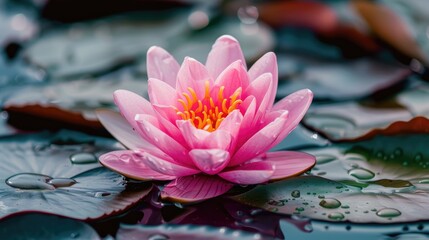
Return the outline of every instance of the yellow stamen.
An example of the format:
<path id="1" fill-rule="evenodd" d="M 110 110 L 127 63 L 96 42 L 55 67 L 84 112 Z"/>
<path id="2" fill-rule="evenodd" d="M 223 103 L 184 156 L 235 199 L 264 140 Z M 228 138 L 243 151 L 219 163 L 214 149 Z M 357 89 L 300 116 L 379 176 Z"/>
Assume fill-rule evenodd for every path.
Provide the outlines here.
<path id="1" fill-rule="evenodd" d="M 238 88 L 228 97 L 224 97 L 225 86 L 219 86 L 217 94 L 213 91 L 213 95 L 218 97 L 212 98 L 210 92 L 214 90 L 210 88 L 210 82 L 206 80 L 204 87 L 205 94 L 203 99 L 199 99 L 194 89 L 190 87 L 187 88 L 188 92 L 182 92 L 183 97 L 177 100 L 183 108 L 181 112 L 178 107 L 174 107 L 179 118 L 183 120 L 189 120 L 196 128 L 211 132 L 216 130 L 221 124 L 223 120 L 227 117 L 229 113 L 237 109 L 242 102 L 241 98 L 242 88 Z"/>

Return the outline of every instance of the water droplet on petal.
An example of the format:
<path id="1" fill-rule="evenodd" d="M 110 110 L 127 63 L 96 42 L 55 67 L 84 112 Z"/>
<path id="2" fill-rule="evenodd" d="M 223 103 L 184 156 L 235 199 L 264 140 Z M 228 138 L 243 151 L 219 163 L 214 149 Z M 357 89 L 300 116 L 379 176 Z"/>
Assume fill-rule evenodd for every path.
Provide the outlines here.
<path id="1" fill-rule="evenodd" d="M 348 173 L 350 173 L 348 174 L 356 178 L 361 180 L 365 180 L 372 179 L 375 175 L 374 173 L 366 169 L 362 168 L 353 168 L 355 169 L 351 169 Z"/>
<path id="2" fill-rule="evenodd" d="M 295 198 L 299 198 L 300 196 L 300 191 L 298 190 L 294 190 L 291 192 L 291 196 Z"/>
<path id="3" fill-rule="evenodd" d="M 340 220 L 344 219 L 344 215 L 343 214 L 338 212 L 336 212 L 328 214 L 328 218 L 332 220 Z"/>
<path id="4" fill-rule="evenodd" d="M 396 217 L 401 215 L 401 212 L 399 210 L 392 208 L 384 208 L 377 211 L 376 215 L 380 217 L 389 218 L 391 218 Z"/>
<path id="5" fill-rule="evenodd" d="M 337 208 L 341 206 L 341 202 L 338 200 L 334 198 L 326 198 L 321 201 L 320 201 L 319 205 L 325 208 L 327 208 L 332 209 Z"/>
<path id="6" fill-rule="evenodd" d="M 53 190 L 56 188 L 55 187 L 47 182 L 53 179 L 49 176 L 40 174 L 28 173 L 20 173 L 22 174 L 17 174 L 10 177 L 5 181 L 7 185 L 16 188 L 30 190 Z"/>
<path id="7" fill-rule="evenodd" d="M 97 161 L 97 159 L 95 155 L 91 153 L 78 153 L 70 156 L 70 159 L 71 163 L 76 164 L 85 164 L 96 163 Z"/>

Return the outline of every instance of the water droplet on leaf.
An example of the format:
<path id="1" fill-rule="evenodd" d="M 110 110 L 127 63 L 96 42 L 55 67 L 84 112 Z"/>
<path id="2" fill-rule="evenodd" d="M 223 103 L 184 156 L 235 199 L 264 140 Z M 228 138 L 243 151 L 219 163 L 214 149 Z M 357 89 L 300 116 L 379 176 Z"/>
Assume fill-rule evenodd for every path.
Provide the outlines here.
<path id="1" fill-rule="evenodd" d="M 291 196 L 295 198 L 299 198 L 300 196 L 300 191 L 298 190 L 294 190 L 291 192 Z"/>
<path id="2" fill-rule="evenodd" d="M 332 220 L 340 220 L 344 219 L 344 215 L 343 214 L 338 212 L 336 212 L 328 214 L 328 218 Z"/>
<path id="3" fill-rule="evenodd" d="M 384 208 L 378 211 L 377 211 L 376 215 L 380 217 L 389 218 L 391 218 L 396 217 L 401 215 L 401 212 L 399 210 L 392 208 Z"/>
<path id="4" fill-rule="evenodd" d="M 12 187 L 21 189 L 32 190 L 53 190 L 56 188 L 55 187 L 47 182 L 53 179 L 49 176 L 44 175 L 40 174 L 28 173 L 20 173 L 22 174 L 17 174 L 12 176 L 7 179 L 6 180 L 6 184 L 7 184 Z"/>
<path id="5" fill-rule="evenodd" d="M 327 208 L 332 209 L 337 208 L 341 206 L 341 202 L 334 198 L 326 198 L 321 201 L 320 201 L 319 205 L 325 208 Z"/>
<path id="6" fill-rule="evenodd" d="M 76 164 L 85 164 L 96 163 L 97 161 L 97 159 L 95 155 L 91 153 L 78 153 L 70 156 L 70 159 L 71 163 Z"/>
<path id="7" fill-rule="evenodd" d="M 363 180 L 367 180 L 372 178 L 376 175 L 374 173 L 366 169 L 362 168 L 354 168 L 348 172 L 349 174 L 350 175 L 358 179 Z"/>

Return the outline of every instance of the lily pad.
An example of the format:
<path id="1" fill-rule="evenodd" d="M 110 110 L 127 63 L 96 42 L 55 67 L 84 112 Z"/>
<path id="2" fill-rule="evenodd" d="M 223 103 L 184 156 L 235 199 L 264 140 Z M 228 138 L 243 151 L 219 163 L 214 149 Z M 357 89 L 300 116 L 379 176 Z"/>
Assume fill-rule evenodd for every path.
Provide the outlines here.
<path id="1" fill-rule="evenodd" d="M 359 240 L 363 239 L 368 240 L 405 240 L 416 239 L 423 240 L 428 239 L 427 229 L 428 223 L 417 223 L 373 225 L 367 224 L 337 223 L 333 223 L 322 221 L 303 219 L 300 221 L 306 224 L 304 230 L 298 228 L 293 224 L 287 221 L 283 220 L 280 221 L 280 225 L 286 239 L 303 239 L 308 240 L 331 239 L 338 239 Z"/>
<path id="2" fill-rule="evenodd" d="M 429 99 L 429 85 L 425 83 L 418 83 L 411 88 L 403 91 L 392 98 L 381 101 L 373 102 L 345 102 L 314 105 L 309 110 L 303 122 L 306 126 L 320 132 L 328 138 L 335 141 L 364 139 L 375 135 L 375 132 L 382 132 L 384 131 L 392 133 L 404 133 L 427 132 L 427 124 L 420 125 L 421 121 L 412 121 L 414 118 L 419 117 L 429 118 L 429 108 L 426 103 Z M 402 125 L 403 128 L 393 131 L 387 130 L 393 124 L 398 122 L 409 122 L 408 126 Z M 413 126 L 409 125 L 416 124 Z"/>
<path id="3" fill-rule="evenodd" d="M 115 108 L 112 96 L 112 92 L 118 89 L 126 89 L 141 92 L 147 92 L 147 82 L 143 80 L 141 76 L 135 74 L 131 68 L 125 68 L 103 77 L 93 78 L 78 79 L 65 82 L 56 82 L 46 85 L 21 87 L 8 97 L 4 107 L 11 117 L 11 123 L 21 128 L 37 127 L 26 124 L 19 124 L 23 118 L 31 117 L 44 120 L 40 124 L 42 128 L 52 127 L 52 121 L 61 126 L 95 132 L 104 132 L 104 129 L 95 116 L 95 108 Z M 46 119 L 51 120 L 46 125 Z"/>
<path id="4" fill-rule="evenodd" d="M 344 61 L 331 61 L 300 56 L 291 54 L 279 55 L 279 76 L 286 80 L 280 85 L 277 93 L 278 97 L 283 97 L 290 93 L 303 88 L 308 88 L 313 90 L 315 99 L 345 100 L 362 98 L 392 87 L 404 81 L 411 72 L 407 68 L 400 67 L 369 59 L 364 59 Z"/>
<path id="5" fill-rule="evenodd" d="M 187 225 L 168 225 L 163 225 L 156 226 L 134 225 L 121 225 L 116 237 L 117 240 L 136 239 L 175 239 L 179 240 L 196 239 L 221 240 L 235 239 L 252 240 L 274 239 L 274 238 L 263 236 L 258 233 L 251 233 L 243 231 L 230 229 L 225 227 L 218 228 L 209 226 Z"/>
<path id="6" fill-rule="evenodd" d="M 21 239 L 37 239 L 54 240 L 58 239 L 81 240 L 99 240 L 100 238 L 95 230 L 85 223 L 80 221 L 65 218 L 51 215 L 35 213 L 30 213 L 28 214 L 20 215 L 5 219 L 0 222 L 0 235 L 4 240 Z"/>
<path id="7" fill-rule="evenodd" d="M 67 131 L 62 131 L 56 134 L 46 133 L 13 136 L 0 138 L 0 161 L 1 165 L 0 174 L 0 218 L 23 212 L 43 212 L 82 220 L 95 219 L 117 213 L 126 209 L 146 195 L 150 190 L 150 186 L 145 185 L 134 189 L 127 189 L 127 185 L 122 176 L 102 167 L 98 162 L 98 156 L 102 153 L 123 148 L 113 140 Z"/>
<path id="8" fill-rule="evenodd" d="M 98 21 L 88 22 L 83 25 L 78 23 L 65 28 L 47 32 L 38 39 L 24 51 L 24 55 L 31 62 L 46 69 L 55 79 L 66 78 L 88 74 L 99 74 L 128 63 L 143 60 L 143 66 L 147 50 L 154 45 L 160 46 L 168 50 L 181 61 L 185 55 L 204 61 L 206 54 L 210 51 L 213 40 L 223 34 L 232 34 L 239 40 L 247 60 L 254 60 L 274 47 L 274 35 L 268 27 L 256 24 L 243 27 L 238 19 L 222 20 L 209 25 L 206 29 L 194 30 L 188 21 L 189 13 L 179 12 L 171 17 L 161 21 L 133 18 L 125 18 L 113 17 Z M 49 51 L 55 45 L 55 51 Z"/>
<path id="9" fill-rule="evenodd" d="M 244 203 L 276 212 L 287 214 L 296 214 L 316 219 L 332 221 L 347 221 L 361 223 L 381 223 L 404 222 L 428 220 L 426 210 L 429 203 L 429 152 L 426 144 L 429 140 L 429 135 L 402 135 L 392 137 L 380 136 L 368 141 L 352 143 L 335 144 L 329 147 L 306 149 L 301 150 L 316 156 L 317 162 L 311 173 L 316 176 L 305 176 L 257 187 L 250 191 L 233 198 Z"/>

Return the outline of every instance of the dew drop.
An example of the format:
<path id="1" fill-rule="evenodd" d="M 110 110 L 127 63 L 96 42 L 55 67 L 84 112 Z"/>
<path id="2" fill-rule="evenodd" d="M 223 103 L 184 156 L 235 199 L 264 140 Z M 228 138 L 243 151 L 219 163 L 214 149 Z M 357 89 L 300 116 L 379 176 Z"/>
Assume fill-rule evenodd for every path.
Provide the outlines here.
<path id="1" fill-rule="evenodd" d="M 418 162 L 422 160 L 423 159 L 423 155 L 420 153 L 416 154 L 417 155 L 413 158 L 415 159 L 413 160 Z"/>
<path id="2" fill-rule="evenodd" d="M 52 178 L 46 175 L 30 173 L 21 173 L 12 176 L 5 180 L 6 184 L 12 187 L 21 189 L 34 190 L 54 190 L 55 188 L 54 186 L 48 183 Z"/>
<path id="3" fill-rule="evenodd" d="M 382 159 L 384 157 L 384 153 L 381 151 L 380 151 L 376 153 L 376 157 L 380 159 Z"/>
<path id="4" fill-rule="evenodd" d="M 325 164 L 332 161 L 336 160 L 336 157 L 331 155 L 320 155 L 316 156 L 317 165 L 318 164 Z"/>
<path id="5" fill-rule="evenodd" d="M 294 190 L 291 192 L 291 196 L 295 198 L 299 198 L 300 196 L 300 191 L 298 190 Z"/>
<path id="6" fill-rule="evenodd" d="M 69 178 L 53 178 L 48 181 L 48 184 L 50 184 L 54 186 L 55 188 L 64 187 L 69 187 L 75 184 L 77 182 L 73 179 Z"/>
<path id="7" fill-rule="evenodd" d="M 399 148 L 397 148 L 394 150 L 394 154 L 398 156 L 401 156 L 403 154 L 403 150 Z"/>
<path id="8" fill-rule="evenodd" d="M 313 226 L 311 224 L 307 224 L 304 226 L 304 230 L 308 232 L 314 231 L 313 230 Z"/>
<path id="9" fill-rule="evenodd" d="M 273 212 L 277 212 L 278 210 L 278 208 L 274 207 L 272 207 L 268 209 L 269 211 Z"/>
<path id="10" fill-rule="evenodd" d="M 347 225 L 346 228 L 347 231 L 350 231 L 352 227 L 349 225 Z"/>
<path id="11" fill-rule="evenodd" d="M 409 231 L 409 227 L 407 226 L 405 226 L 401 229 L 404 231 Z"/>
<path id="12" fill-rule="evenodd" d="M 349 174 L 350 175 L 358 179 L 363 180 L 367 180 L 372 178 L 376 175 L 374 173 L 366 169 L 362 168 L 354 168 L 356 169 L 352 169 L 348 172 Z"/>
<path id="13" fill-rule="evenodd" d="M 345 209 L 349 209 L 350 208 L 349 205 L 342 205 L 341 208 Z"/>
<path id="14" fill-rule="evenodd" d="M 72 239 L 75 239 L 79 237 L 81 235 L 78 233 L 71 233 L 70 236 Z"/>
<path id="15" fill-rule="evenodd" d="M 104 197 L 111 195 L 111 193 L 107 192 L 96 192 L 95 194 L 94 192 L 94 197 L 95 197 L 99 198 Z"/>
<path id="16" fill-rule="evenodd" d="M 336 212 L 328 214 L 328 218 L 332 220 L 340 220 L 344 219 L 344 215 L 342 213 L 338 212 Z"/>
<path id="17" fill-rule="evenodd" d="M 401 212 L 399 210 L 392 208 L 384 208 L 376 212 L 376 215 L 380 217 L 387 218 L 391 218 L 396 217 L 401 215 Z"/>
<path id="18" fill-rule="evenodd" d="M 303 207 L 299 207 L 295 208 L 296 211 L 301 212 L 305 210 Z"/>
<path id="19" fill-rule="evenodd" d="M 318 198 L 320 199 L 324 199 L 326 197 L 323 195 L 319 195 Z"/>
<path id="20" fill-rule="evenodd" d="M 282 201 L 279 201 L 271 199 L 271 200 L 268 201 L 269 206 L 270 205 L 277 206 L 283 206 L 286 204 Z"/>
<path id="21" fill-rule="evenodd" d="M 253 209 L 252 211 L 251 209 L 250 215 L 251 215 L 253 216 L 258 214 L 264 211 L 261 209 Z"/>
<path id="22" fill-rule="evenodd" d="M 350 211 L 345 211 L 345 214 L 350 214 Z"/>
<path id="23" fill-rule="evenodd" d="M 420 180 L 419 183 L 424 184 L 429 184 L 429 179 L 422 179 L 424 180 Z"/>
<path id="24" fill-rule="evenodd" d="M 332 209 L 337 208 L 341 206 L 341 202 L 334 198 L 326 198 L 321 201 L 320 201 L 319 205 L 325 208 L 327 208 Z"/>
<path id="25" fill-rule="evenodd" d="M 245 218 L 243 221 L 243 222 L 249 224 L 247 223 L 252 223 L 254 220 L 251 218 Z"/>
<path id="26" fill-rule="evenodd" d="M 152 234 L 154 235 L 150 235 L 148 238 L 148 240 L 166 240 L 170 239 L 167 235 L 161 234 Z"/>
<path id="27" fill-rule="evenodd" d="M 70 160 L 72 164 L 85 164 L 96 163 L 97 161 L 97 159 L 95 155 L 91 153 L 75 153 L 77 154 L 73 154 L 70 156 Z"/>

